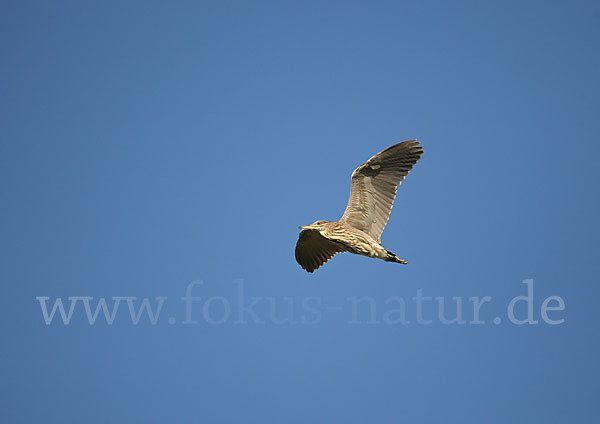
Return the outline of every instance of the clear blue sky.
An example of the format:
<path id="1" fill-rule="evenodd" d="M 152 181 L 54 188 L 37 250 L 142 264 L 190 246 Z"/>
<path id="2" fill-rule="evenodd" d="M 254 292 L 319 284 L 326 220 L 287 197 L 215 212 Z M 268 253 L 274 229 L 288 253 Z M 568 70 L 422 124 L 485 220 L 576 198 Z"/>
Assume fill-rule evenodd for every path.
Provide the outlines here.
<path id="1" fill-rule="evenodd" d="M 16 2 L 0 6 L 0 114 L 1 272 L 0 421 L 4 423 L 50 422 L 343 423 L 532 423 L 597 422 L 599 408 L 599 261 L 600 5 L 594 1 L 404 2 L 265 2 Z M 298 226 L 320 219 L 337 220 L 346 205 L 351 171 L 373 154 L 397 142 L 414 138 L 421 140 L 425 154 L 401 187 L 382 243 L 410 264 L 401 266 L 344 253 L 311 275 L 301 270 L 293 258 Z M 461 297 L 465 324 L 442 324 L 432 300 L 421 311 L 432 324 L 417 323 L 415 296 L 442 297 L 447 316 L 452 317 L 453 297 Z M 513 324 L 506 306 L 533 286 L 532 311 L 537 324 Z M 92 326 L 78 297 L 87 297 L 93 311 L 102 297 L 112 309 L 114 297 L 122 297 L 111 326 L 101 313 Z M 57 297 L 74 310 L 68 325 L 57 313 L 47 326 L 41 305 L 52 308 Z M 144 312 L 135 326 L 127 308 L 138 308 L 145 297 L 154 309 L 163 302 L 155 325 Z M 556 326 L 541 319 L 542 302 L 550 296 L 560 296 L 565 308 L 547 313 Z M 481 324 L 473 324 L 471 297 L 491 297 L 481 308 Z M 389 309 L 398 309 L 404 299 L 407 323 L 390 322 Z M 521 320 L 527 315 L 526 301 L 518 301 L 513 312 Z M 294 322 L 276 323 L 271 308 L 281 320 L 289 311 Z M 183 301 L 187 288 L 197 300 Z M 352 299 L 367 298 L 353 310 Z"/>

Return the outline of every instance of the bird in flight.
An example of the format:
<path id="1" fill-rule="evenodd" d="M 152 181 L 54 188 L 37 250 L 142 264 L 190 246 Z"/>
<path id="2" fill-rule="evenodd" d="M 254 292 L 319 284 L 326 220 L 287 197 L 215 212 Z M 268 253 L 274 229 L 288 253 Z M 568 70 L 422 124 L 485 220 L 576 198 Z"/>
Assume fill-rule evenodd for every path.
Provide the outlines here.
<path id="1" fill-rule="evenodd" d="M 310 274 L 338 253 L 347 252 L 381 259 L 385 261 L 406 264 L 406 262 L 381 246 L 381 235 L 388 221 L 395 197 L 397 189 L 424 152 L 416 140 L 408 140 L 390 147 L 377 154 L 358 167 L 352 174 L 350 198 L 343 216 L 336 222 L 319 220 L 310 225 L 300 226 L 301 231 L 296 245 L 295 256 L 298 264 Z"/>

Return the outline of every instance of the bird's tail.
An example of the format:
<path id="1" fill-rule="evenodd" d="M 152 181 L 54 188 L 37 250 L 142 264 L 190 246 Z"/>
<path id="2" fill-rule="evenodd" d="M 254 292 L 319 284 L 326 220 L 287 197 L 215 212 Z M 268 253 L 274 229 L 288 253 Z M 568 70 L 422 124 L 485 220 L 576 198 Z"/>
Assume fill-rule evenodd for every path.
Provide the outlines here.
<path id="1" fill-rule="evenodd" d="M 386 250 L 386 252 L 388 256 L 386 260 L 386 261 L 404 264 L 407 264 L 407 262 L 399 258 L 393 253 L 389 251 Z"/>

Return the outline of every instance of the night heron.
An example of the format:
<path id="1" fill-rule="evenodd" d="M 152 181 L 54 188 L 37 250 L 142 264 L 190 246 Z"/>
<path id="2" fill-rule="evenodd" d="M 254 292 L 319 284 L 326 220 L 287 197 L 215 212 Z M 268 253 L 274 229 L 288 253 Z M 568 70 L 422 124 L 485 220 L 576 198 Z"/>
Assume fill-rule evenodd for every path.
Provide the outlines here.
<path id="1" fill-rule="evenodd" d="M 390 147 L 377 154 L 356 169 L 352 174 L 350 198 L 343 216 L 336 222 L 318 220 L 310 225 L 300 227 L 301 231 L 296 245 L 295 256 L 301 267 L 311 273 L 338 253 L 347 252 L 381 259 L 385 261 L 406 264 L 406 262 L 381 246 L 381 235 L 387 223 L 398 187 L 424 152 L 416 140 L 409 140 Z"/>

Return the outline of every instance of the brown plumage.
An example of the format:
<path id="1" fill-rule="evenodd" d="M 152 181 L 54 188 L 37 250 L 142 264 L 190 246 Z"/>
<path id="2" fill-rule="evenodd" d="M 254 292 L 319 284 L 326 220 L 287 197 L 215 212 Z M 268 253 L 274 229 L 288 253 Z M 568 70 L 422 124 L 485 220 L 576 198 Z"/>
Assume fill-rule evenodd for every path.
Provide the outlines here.
<path id="1" fill-rule="evenodd" d="M 416 140 L 410 140 L 392 146 L 377 154 L 356 169 L 352 174 L 350 199 L 343 215 L 338 222 L 318 221 L 308 226 L 302 226 L 296 246 L 295 254 L 297 262 L 308 272 L 313 272 L 339 252 L 348 252 L 381 259 L 391 262 L 407 263 L 381 246 L 381 235 L 388 221 L 395 197 L 397 188 L 424 152 Z"/>

